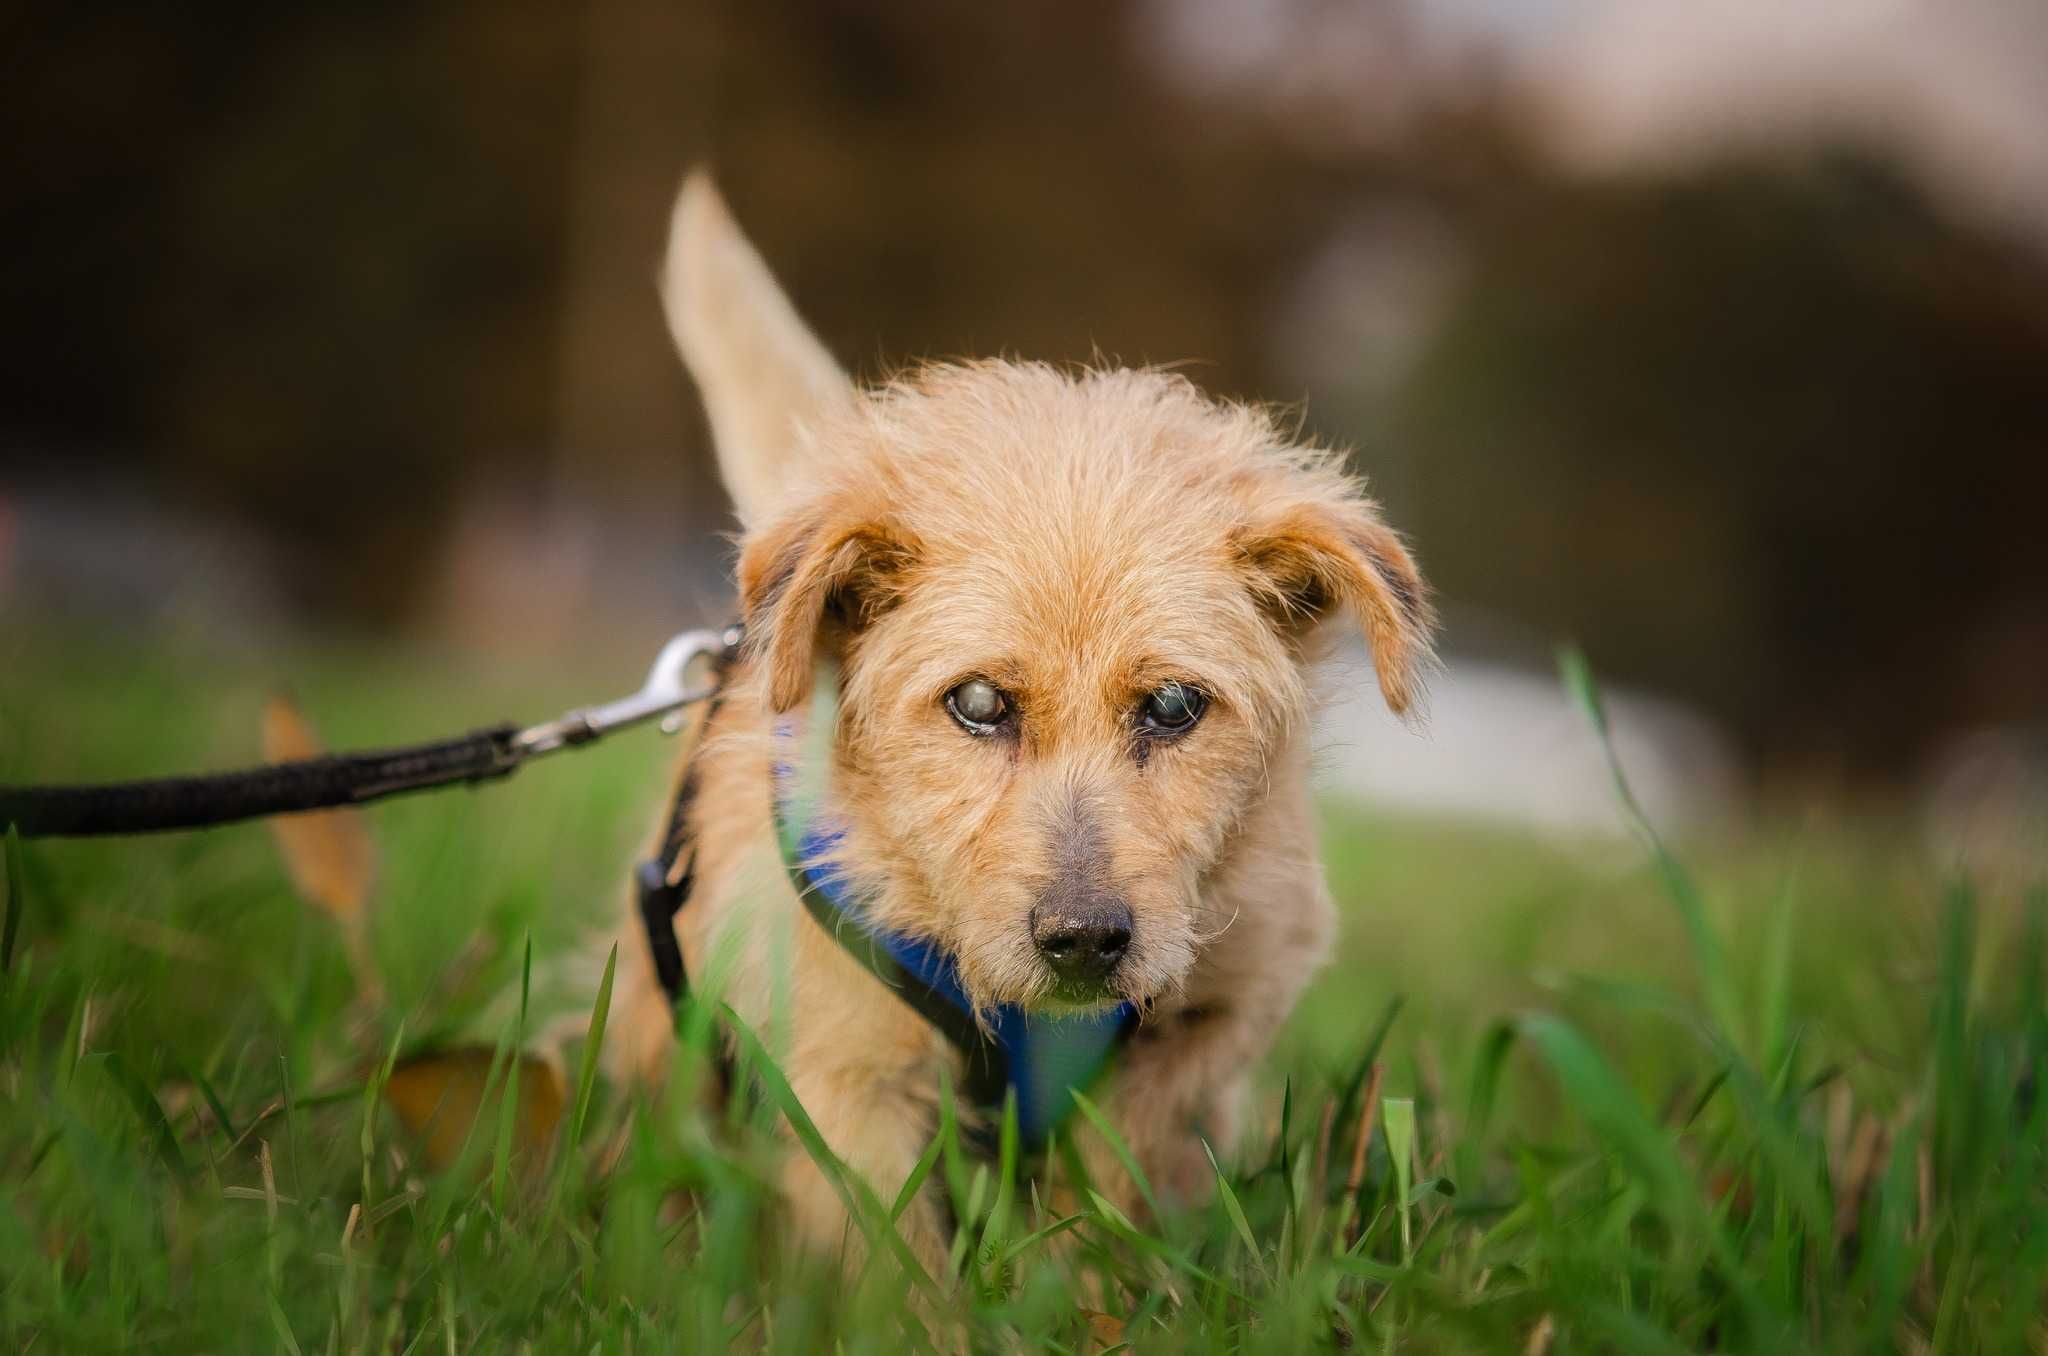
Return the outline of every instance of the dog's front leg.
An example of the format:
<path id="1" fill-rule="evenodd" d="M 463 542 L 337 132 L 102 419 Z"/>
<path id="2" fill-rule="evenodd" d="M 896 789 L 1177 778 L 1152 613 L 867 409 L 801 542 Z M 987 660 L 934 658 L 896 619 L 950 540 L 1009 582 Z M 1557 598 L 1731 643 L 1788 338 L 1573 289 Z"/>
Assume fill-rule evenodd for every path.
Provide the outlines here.
<path id="1" fill-rule="evenodd" d="M 1269 908 L 1265 918 L 1286 922 L 1264 928 L 1246 927 L 1231 950 L 1210 959 L 1185 1004 L 1138 1028 L 1106 1091 L 1104 1109 L 1167 1209 L 1207 1201 L 1215 1180 L 1204 1142 L 1225 1162 L 1237 1148 L 1252 1072 L 1264 1058 L 1325 951 L 1336 915 L 1319 879 L 1311 879 L 1296 893 L 1294 908 Z M 1109 1197 L 1130 1210 L 1142 1210 L 1135 1188 L 1105 1145 L 1096 1144 L 1084 1156 L 1089 1170 L 1118 1189 Z"/>
<path id="2" fill-rule="evenodd" d="M 920 1082 L 929 1083 L 929 1070 L 900 1058 L 873 1059 L 876 1047 L 841 1040 L 828 1050 L 817 1045 L 791 1055 L 791 1087 L 835 1156 L 870 1190 L 886 1210 L 912 1172 L 933 1131 L 930 1098 L 917 1095 Z M 820 1254 L 840 1257 L 851 1273 L 866 1261 L 866 1242 L 824 1169 L 799 1147 L 792 1150 L 780 1177 L 792 1219 L 804 1246 Z M 934 1192 L 926 1189 L 910 1204 L 896 1226 L 925 1272 L 943 1286 L 947 1252 L 941 1208 Z"/>
<path id="3" fill-rule="evenodd" d="M 1205 1142 L 1225 1161 L 1237 1145 L 1251 1072 L 1269 1044 L 1277 1016 L 1192 1010 L 1165 1020 L 1158 1029 L 1141 1029 L 1123 1056 L 1104 1099 L 1104 1113 L 1131 1152 L 1164 1207 L 1170 1210 L 1206 1202 L 1213 1190 L 1214 1174 L 1203 1146 Z M 1147 1209 L 1127 1172 L 1099 1136 L 1082 1135 L 1083 1160 L 1098 1189 L 1136 1219 Z"/>

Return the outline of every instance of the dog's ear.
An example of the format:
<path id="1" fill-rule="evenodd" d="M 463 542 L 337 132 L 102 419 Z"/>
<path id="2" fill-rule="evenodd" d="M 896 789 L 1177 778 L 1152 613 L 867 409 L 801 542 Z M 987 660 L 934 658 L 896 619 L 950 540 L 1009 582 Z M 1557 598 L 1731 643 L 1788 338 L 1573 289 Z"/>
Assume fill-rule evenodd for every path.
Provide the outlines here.
<path id="1" fill-rule="evenodd" d="M 749 648 L 763 668 L 769 705 L 776 712 L 788 711 L 804 701 L 811 691 L 817 646 L 828 628 L 850 637 L 900 597 L 905 572 L 915 559 L 914 549 L 882 517 L 847 504 L 842 495 L 770 523 L 746 540 L 739 563 L 738 579 Z"/>
<path id="2" fill-rule="evenodd" d="M 1425 584 L 1408 549 L 1380 516 L 1377 506 L 1346 481 L 1343 490 L 1275 495 L 1255 505 L 1236 542 L 1262 604 L 1286 627 L 1309 628 L 1341 608 L 1356 618 L 1366 633 L 1383 698 L 1395 713 L 1408 713 L 1421 694 L 1423 676 L 1431 663 L 1435 618 Z"/>
<path id="3" fill-rule="evenodd" d="M 743 526 L 762 522 L 768 507 L 801 479 L 799 427 L 824 409 L 853 397 L 849 378 L 809 330 L 732 217 L 708 173 L 700 169 L 688 174 L 676 199 L 660 285 L 670 332 L 700 389 L 706 407 L 720 471 Z"/>

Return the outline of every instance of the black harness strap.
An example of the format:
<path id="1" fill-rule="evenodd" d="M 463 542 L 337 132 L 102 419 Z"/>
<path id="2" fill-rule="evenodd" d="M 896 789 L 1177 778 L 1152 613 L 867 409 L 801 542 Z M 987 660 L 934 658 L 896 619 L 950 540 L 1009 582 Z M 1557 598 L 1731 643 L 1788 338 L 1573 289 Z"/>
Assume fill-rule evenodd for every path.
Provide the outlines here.
<path id="1" fill-rule="evenodd" d="M 658 979 L 673 1008 L 688 991 L 688 977 L 673 923 L 693 891 L 697 857 L 688 824 L 700 781 L 695 754 L 710 733 L 723 705 L 723 681 L 739 653 L 745 629 L 735 622 L 718 634 L 720 648 L 711 659 L 721 688 L 709 698 L 690 757 L 683 770 L 654 856 L 637 864 L 634 875 L 638 909 Z"/>
<path id="2" fill-rule="evenodd" d="M 696 848 L 689 832 L 688 819 L 696 798 L 700 777 L 694 749 L 681 777 L 655 856 L 639 863 L 635 871 L 638 906 L 658 979 L 673 1008 L 688 990 L 688 980 L 674 923 L 693 891 L 696 866 Z M 700 728 L 699 743 L 709 735 L 723 703 L 720 697 L 710 699 Z"/>

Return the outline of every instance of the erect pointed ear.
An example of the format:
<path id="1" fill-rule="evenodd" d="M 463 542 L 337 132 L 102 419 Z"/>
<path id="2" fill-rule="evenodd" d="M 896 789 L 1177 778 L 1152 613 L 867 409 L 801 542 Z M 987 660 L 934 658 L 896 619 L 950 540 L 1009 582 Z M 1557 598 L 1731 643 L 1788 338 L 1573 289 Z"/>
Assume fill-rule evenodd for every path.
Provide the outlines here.
<path id="1" fill-rule="evenodd" d="M 1406 714 L 1421 695 L 1423 675 L 1431 663 L 1435 618 L 1426 586 L 1401 538 L 1381 519 L 1377 506 L 1349 481 L 1333 481 L 1334 489 L 1270 497 L 1258 504 L 1236 541 L 1262 603 L 1284 625 L 1309 628 L 1340 609 L 1356 618 L 1367 636 L 1382 695 L 1392 711 Z"/>
<path id="2" fill-rule="evenodd" d="M 802 321 L 732 217 L 708 173 L 698 169 L 687 175 L 675 203 L 660 288 L 670 331 L 704 398 L 721 475 L 744 526 L 762 522 L 768 507 L 802 479 L 800 427 L 825 409 L 852 398 L 853 388 L 847 376 Z"/>
<path id="3" fill-rule="evenodd" d="M 828 629 L 849 637 L 890 607 L 900 595 L 904 574 L 915 559 L 914 546 L 879 515 L 864 513 L 834 498 L 791 514 L 747 538 L 737 572 L 749 649 L 763 669 L 769 705 L 776 713 L 791 710 L 809 697 L 817 648 Z"/>

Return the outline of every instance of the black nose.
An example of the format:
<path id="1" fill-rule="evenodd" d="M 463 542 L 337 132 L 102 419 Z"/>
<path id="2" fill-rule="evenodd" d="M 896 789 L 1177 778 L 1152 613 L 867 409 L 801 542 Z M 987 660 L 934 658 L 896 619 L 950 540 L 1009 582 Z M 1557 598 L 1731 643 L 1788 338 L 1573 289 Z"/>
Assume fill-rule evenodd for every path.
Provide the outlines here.
<path id="1" fill-rule="evenodd" d="M 1106 894 L 1094 893 L 1044 900 L 1033 909 L 1031 919 L 1034 942 L 1063 981 L 1098 982 L 1108 977 L 1124 956 L 1131 942 L 1132 914 L 1121 900 Z"/>

